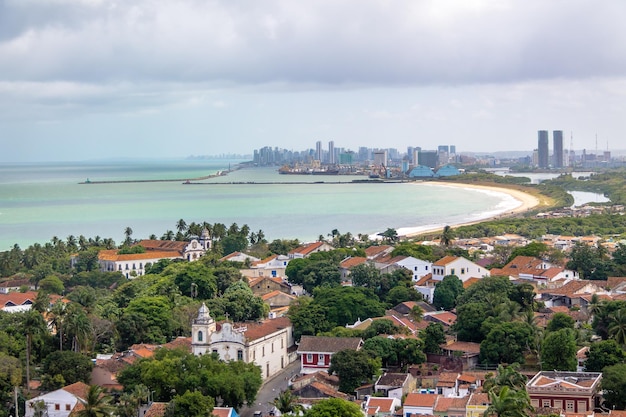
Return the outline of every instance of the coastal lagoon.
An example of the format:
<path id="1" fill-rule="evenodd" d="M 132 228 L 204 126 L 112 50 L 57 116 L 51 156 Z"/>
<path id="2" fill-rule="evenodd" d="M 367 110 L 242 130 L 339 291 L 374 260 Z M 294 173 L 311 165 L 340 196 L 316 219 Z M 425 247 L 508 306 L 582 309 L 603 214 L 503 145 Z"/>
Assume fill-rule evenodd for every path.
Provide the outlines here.
<path id="1" fill-rule="evenodd" d="M 111 237 L 117 242 L 122 241 L 125 227 L 132 227 L 134 239 L 145 238 L 154 233 L 159 237 L 168 230 L 175 230 L 176 221 L 196 222 L 248 224 L 253 231 L 263 230 L 267 239 L 292 238 L 309 241 L 338 229 L 341 233 L 364 234 L 372 235 L 390 228 L 397 229 L 399 234 L 413 233 L 448 224 L 452 225 L 484 219 L 518 208 L 521 203 L 510 195 L 502 192 L 409 183 L 352 183 L 354 179 L 365 180 L 365 176 L 279 175 L 276 168 L 243 168 L 224 175 L 184 185 L 182 180 L 204 177 L 235 166 L 242 161 L 221 159 L 213 160 L 192 159 L 188 160 L 97 161 L 50 164 L 3 164 L 0 168 L 0 250 L 9 250 L 15 243 L 24 248 L 34 243 L 45 243 L 55 236 L 64 239 L 69 235 Z M 121 182 L 80 184 L 87 181 L 178 180 L 169 182 Z"/>

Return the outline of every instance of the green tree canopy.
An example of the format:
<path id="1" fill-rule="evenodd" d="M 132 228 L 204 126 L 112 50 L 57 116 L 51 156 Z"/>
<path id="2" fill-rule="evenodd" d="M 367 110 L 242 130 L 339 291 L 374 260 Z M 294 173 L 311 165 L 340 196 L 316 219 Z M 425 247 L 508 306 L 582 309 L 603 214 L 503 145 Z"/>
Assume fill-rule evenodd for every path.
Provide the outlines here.
<path id="1" fill-rule="evenodd" d="M 626 352 L 619 346 L 615 340 L 609 339 L 591 344 L 587 353 L 587 358 L 585 362 L 585 370 L 589 372 L 601 372 L 605 367 L 623 363 L 626 363 Z"/>
<path id="2" fill-rule="evenodd" d="M 455 275 L 444 276 L 442 281 L 437 283 L 435 289 L 433 297 L 433 304 L 437 309 L 452 310 L 456 305 L 456 298 L 463 293 L 464 289 L 462 281 Z"/>
<path id="3" fill-rule="evenodd" d="M 367 382 L 372 380 L 373 376 L 377 373 L 380 366 L 380 360 L 373 360 L 366 352 L 359 350 L 346 349 L 335 353 L 331 359 L 331 364 L 328 370 L 329 374 L 336 374 L 339 378 L 339 391 L 350 394 L 358 387 Z"/>
<path id="4" fill-rule="evenodd" d="M 69 385 L 79 381 L 89 384 L 93 365 L 89 357 L 82 354 L 71 351 L 55 351 L 49 355 L 44 359 L 42 368 L 44 376 L 42 383 L 43 388 L 50 391 L 58 389 L 65 385 Z M 56 376 L 62 376 L 63 385 L 57 386 L 53 383 Z"/>
<path id="5" fill-rule="evenodd" d="M 443 351 L 440 346 L 446 342 L 445 334 L 443 326 L 441 323 L 430 323 L 424 330 L 420 332 L 420 337 L 423 341 L 424 345 L 424 352 L 428 353 L 439 354 Z"/>
<path id="6" fill-rule="evenodd" d="M 566 313 L 558 312 L 553 315 L 546 328 L 547 332 L 551 332 L 566 328 L 569 329 L 574 329 L 575 321 L 568 315 Z"/>
<path id="7" fill-rule="evenodd" d="M 304 417 L 362 417 L 362 413 L 358 405 L 349 401 L 337 398 L 332 398 L 330 399 L 324 399 L 314 404 L 310 409 L 305 412 Z"/>
<path id="8" fill-rule="evenodd" d="M 605 408 L 622 410 L 626 409 L 626 364 L 616 364 L 616 365 L 605 367 L 603 371 L 601 386 L 604 391 Z"/>
<path id="9" fill-rule="evenodd" d="M 187 390 L 183 395 L 178 395 L 173 398 L 167 406 L 165 416 L 170 417 L 186 416 L 189 417 L 208 417 L 212 416 L 212 411 L 214 407 L 214 402 L 213 398 L 204 395 L 198 391 L 191 391 Z"/>
<path id="10" fill-rule="evenodd" d="M 496 364 L 505 363 L 509 364 L 516 363 L 524 363 L 524 353 L 531 342 L 532 338 L 532 331 L 527 323 L 519 322 L 506 322 L 498 324 L 491 328 L 487 336 L 480 346 L 480 361 L 487 364 Z"/>
<path id="11" fill-rule="evenodd" d="M 575 371 L 577 366 L 577 359 L 576 332 L 568 328 L 561 328 L 563 329 L 548 333 L 544 339 L 542 345 L 541 353 L 542 369 L 547 370 Z"/>

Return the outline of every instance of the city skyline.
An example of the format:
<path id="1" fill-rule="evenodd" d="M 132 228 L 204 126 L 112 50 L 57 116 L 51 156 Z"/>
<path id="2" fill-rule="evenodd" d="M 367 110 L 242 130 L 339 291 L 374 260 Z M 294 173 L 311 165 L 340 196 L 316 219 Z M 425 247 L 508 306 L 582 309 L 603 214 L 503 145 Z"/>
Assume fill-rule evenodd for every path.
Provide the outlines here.
<path id="1" fill-rule="evenodd" d="M 327 1 L 296 3 L 280 0 L 259 3 L 133 0 L 121 3 L 81 0 L 47 0 L 36 2 L 4 2 L 0 22 L 0 162 L 88 160 L 92 159 L 182 157 L 193 155 L 245 154 L 268 144 L 287 149 L 305 149 L 318 141 L 347 149 L 421 146 L 432 150 L 442 143 L 454 143 L 460 149 L 476 152 L 531 151 L 537 147 L 537 130 L 553 126 L 563 131 L 566 149 L 573 134 L 573 149 L 601 150 L 621 148 L 626 110 L 626 57 L 617 53 L 626 41 L 626 28 L 621 22 L 626 6 L 621 0 L 596 3 L 580 0 L 546 2 L 538 0 L 402 0 L 391 4 L 372 0 L 336 2 Z"/>

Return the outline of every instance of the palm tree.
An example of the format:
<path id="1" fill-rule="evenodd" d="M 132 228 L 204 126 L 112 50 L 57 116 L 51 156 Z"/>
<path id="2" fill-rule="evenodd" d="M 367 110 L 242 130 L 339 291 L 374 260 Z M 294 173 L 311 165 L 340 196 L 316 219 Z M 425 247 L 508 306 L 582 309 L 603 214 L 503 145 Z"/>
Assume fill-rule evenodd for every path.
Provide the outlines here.
<path id="1" fill-rule="evenodd" d="M 111 404 L 111 396 L 104 394 L 103 389 L 96 385 L 90 385 L 85 400 L 78 398 L 83 407 L 84 408 L 76 413 L 76 417 L 97 417 L 112 416 L 115 410 L 115 409 Z"/>
<path id="2" fill-rule="evenodd" d="M 611 323 L 608 328 L 608 332 L 610 337 L 614 339 L 618 344 L 622 345 L 622 346 L 626 344 L 626 313 L 625 309 L 618 309 L 611 317 Z"/>
<path id="3" fill-rule="evenodd" d="M 443 229 L 442 234 L 440 240 L 441 245 L 448 247 L 452 242 L 454 239 L 454 232 L 450 226 L 446 225 Z"/>
<path id="4" fill-rule="evenodd" d="M 67 242 L 68 249 L 74 251 L 78 249 L 76 237 L 73 235 L 69 235 L 66 240 Z"/>
<path id="5" fill-rule="evenodd" d="M 418 323 L 422 321 L 423 317 L 424 310 L 418 305 L 414 305 L 411 309 L 409 313 L 409 317 L 415 322 Z"/>
<path id="6" fill-rule="evenodd" d="M 162 240 L 166 240 L 170 241 L 174 239 L 174 232 L 170 230 L 167 230 L 161 238 Z"/>
<path id="7" fill-rule="evenodd" d="M 503 386 L 497 394 L 494 390 L 489 391 L 490 405 L 484 413 L 484 417 L 496 416 L 499 417 L 528 417 L 532 409 L 529 397 L 525 390 L 516 391 L 507 386 Z"/>
<path id="8" fill-rule="evenodd" d="M 184 219 L 182 219 L 182 218 L 178 220 L 176 224 L 176 228 L 178 232 L 178 233 L 183 234 L 187 229 L 187 224 Z"/>
<path id="9" fill-rule="evenodd" d="M 27 344 L 26 349 L 26 375 L 27 389 L 30 389 L 30 367 L 32 344 L 33 337 L 44 332 L 46 327 L 45 321 L 40 313 L 35 310 L 30 310 L 25 313 L 24 320 L 22 324 L 24 332 L 26 333 L 26 340 Z"/>
<path id="10" fill-rule="evenodd" d="M 51 318 L 51 324 L 55 327 L 56 331 L 59 336 L 59 350 L 62 351 L 63 347 L 65 320 L 67 313 L 66 304 L 60 299 L 52 305 L 50 312 Z"/>
<path id="11" fill-rule="evenodd" d="M 80 307 L 76 307 L 69 311 L 66 321 L 66 331 L 72 338 L 72 349 L 76 352 L 80 352 L 85 345 L 89 337 L 92 333 L 92 328 L 91 321 Z"/>
<path id="12" fill-rule="evenodd" d="M 283 414 L 288 413 L 292 413 L 296 414 L 302 410 L 302 406 L 297 403 L 298 397 L 294 395 L 290 389 L 283 391 L 269 404 L 274 406 Z"/>
<path id="13" fill-rule="evenodd" d="M 130 245 L 132 242 L 131 235 L 132 237 L 133 231 L 131 227 L 126 227 L 124 230 L 125 240 L 125 244 Z"/>

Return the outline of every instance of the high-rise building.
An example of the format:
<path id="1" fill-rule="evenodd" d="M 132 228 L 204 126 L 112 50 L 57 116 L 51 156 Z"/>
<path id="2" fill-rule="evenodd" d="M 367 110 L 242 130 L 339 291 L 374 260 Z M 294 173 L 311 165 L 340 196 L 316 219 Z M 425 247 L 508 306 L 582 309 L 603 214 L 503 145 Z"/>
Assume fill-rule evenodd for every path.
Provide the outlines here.
<path id="1" fill-rule="evenodd" d="M 563 145 L 563 131 L 559 130 L 555 130 L 553 133 L 553 164 L 554 168 L 561 168 L 564 166 L 563 162 L 564 158 Z"/>
<path id="2" fill-rule="evenodd" d="M 328 147 L 329 151 L 328 161 L 330 164 L 334 164 L 336 163 L 335 152 L 334 141 L 329 141 Z"/>
<path id="3" fill-rule="evenodd" d="M 547 130 L 539 130 L 538 133 L 538 164 L 539 168 L 549 168 L 549 134 Z"/>
<path id="4" fill-rule="evenodd" d="M 323 160 L 322 159 L 322 143 L 321 141 L 317 141 L 316 144 L 316 148 L 315 159 L 319 161 Z"/>
<path id="5" fill-rule="evenodd" d="M 388 165 L 388 154 L 387 150 L 377 150 L 373 152 L 374 158 L 374 165 L 387 167 Z"/>
<path id="6" fill-rule="evenodd" d="M 456 146 L 454 145 L 450 145 L 449 152 L 451 155 L 455 155 L 456 153 Z"/>
<path id="7" fill-rule="evenodd" d="M 438 152 L 436 151 L 420 150 L 418 156 L 418 161 L 419 165 L 426 166 L 435 169 L 438 165 Z"/>

